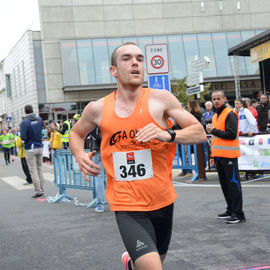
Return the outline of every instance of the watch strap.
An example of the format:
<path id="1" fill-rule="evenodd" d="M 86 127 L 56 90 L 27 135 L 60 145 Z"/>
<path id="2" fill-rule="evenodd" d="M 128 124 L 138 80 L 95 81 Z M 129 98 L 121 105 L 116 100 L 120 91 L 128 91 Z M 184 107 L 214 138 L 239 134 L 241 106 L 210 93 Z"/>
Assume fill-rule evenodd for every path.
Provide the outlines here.
<path id="1" fill-rule="evenodd" d="M 171 135 L 171 139 L 167 142 L 173 142 L 175 139 L 176 134 L 174 130 L 172 129 L 167 128 L 166 131 Z"/>

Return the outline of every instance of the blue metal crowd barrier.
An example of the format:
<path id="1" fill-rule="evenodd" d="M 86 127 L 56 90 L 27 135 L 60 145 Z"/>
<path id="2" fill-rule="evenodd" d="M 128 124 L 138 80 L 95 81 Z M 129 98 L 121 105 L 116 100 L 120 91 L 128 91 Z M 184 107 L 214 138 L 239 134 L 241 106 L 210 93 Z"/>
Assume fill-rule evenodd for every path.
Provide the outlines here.
<path id="1" fill-rule="evenodd" d="M 59 188 L 60 197 L 56 198 L 54 202 L 59 202 L 65 199 L 73 200 L 74 198 L 66 194 L 66 189 L 69 188 L 75 189 L 88 190 L 92 191 L 93 195 L 93 201 L 86 208 L 92 207 L 95 203 L 95 196 L 96 198 L 95 189 L 95 182 L 94 177 L 89 176 L 90 182 L 84 180 L 81 172 L 78 165 L 75 160 L 72 153 L 69 149 L 59 149 L 54 152 L 53 156 L 54 172 L 54 181 L 55 185 Z M 85 152 L 89 152 L 89 150 L 85 150 Z"/>
<path id="2" fill-rule="evenodd" d="M 190 169 L 193 171 L 195 171 L 195 175 L 193 176 L 192 181 L 195 181 L 198 177 L 198 171 L 197 152 L 197 148 L 196 144 L 192 145 L 182 145 L 178 144 L 177 147 L 177 149 L 175 157 L 173 161 L 173 169 Z M 192 149 L 193 147 L 194 158 L 192 158 Z"/>

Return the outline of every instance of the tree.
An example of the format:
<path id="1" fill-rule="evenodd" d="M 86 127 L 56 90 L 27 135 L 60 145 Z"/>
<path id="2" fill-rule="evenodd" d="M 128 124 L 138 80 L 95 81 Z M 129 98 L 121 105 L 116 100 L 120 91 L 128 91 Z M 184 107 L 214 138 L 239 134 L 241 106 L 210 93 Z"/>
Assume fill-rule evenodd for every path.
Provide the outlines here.
<path id="1" fill-rule="evenodd" d="M 204 84 L 204 91 L 200 93 L 200 98 L 198 99 L 196 94 L 194 95 L 188 95 L 186 94 L 186 90 L 188 87 L 186 83 L 186 76 L 185 78 L 178 80 L 180 79 L 172 79 L 171 82 L 171 91 L 176 97 L 180 102 L 184 104 L 187 109 L 187 107 L 188 101 L 192 99 L 196 99 L 200 102 L 198 103 L 204 103 L 206 99 L 207 100 L 210 100 L 209 90 L 210 86 L 210 83 L 206 84 Z"/>

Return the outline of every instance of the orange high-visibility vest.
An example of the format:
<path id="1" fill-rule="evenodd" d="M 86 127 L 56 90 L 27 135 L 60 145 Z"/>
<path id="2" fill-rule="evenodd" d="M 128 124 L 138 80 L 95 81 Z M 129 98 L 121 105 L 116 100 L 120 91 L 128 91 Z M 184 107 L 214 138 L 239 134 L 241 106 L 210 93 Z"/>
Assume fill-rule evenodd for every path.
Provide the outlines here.
<path id="1" fill-rule="evenodd" d="M 225 139 L 212 135 L 211 150 L 212 148 L 212 156 L 215 157 L 235 158 L 240 157 L 239 137 L 238 139 L 239 134 L 238 127 L 237 130 L 237 138 L 235 139 Z M 217 114 L 214 115 L 212 119 L 212 123 L 213 127 L 220 130 L 225 131 L 225 123 L 227 115 L 232 111 L 230 108 L 225 108 L 217 118 Z"/>

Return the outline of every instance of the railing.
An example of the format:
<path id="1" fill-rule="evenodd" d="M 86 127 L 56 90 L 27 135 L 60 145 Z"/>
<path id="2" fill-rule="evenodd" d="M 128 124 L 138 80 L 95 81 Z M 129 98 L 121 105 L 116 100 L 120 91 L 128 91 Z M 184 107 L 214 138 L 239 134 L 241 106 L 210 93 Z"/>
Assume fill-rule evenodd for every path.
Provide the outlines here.
<path id="1" fill-rule="evenodd" d="M 65 199 L 73 200 L 74 198 L 66 194 L 66 189 L 70 188 L 75 189 L 87 190 L 92 191 L 93 195 L 93 201 L 86 208 L 92 207 L 95 203 L 95 196 L 96 198 L 95 189 L 95 182 L 94 177 L 89 177 L 91 181 L 84 180 L 81 172 L 78 165 L 69 149 L 60 149 L 55 151 L 53 155 L 54 173 L 54 182 L 57 187 L 59 187 L 59 192 L 60 196 L 53 202 L 59 202 Z M 90 150 L 84 150 L 87 152 Z"/>

